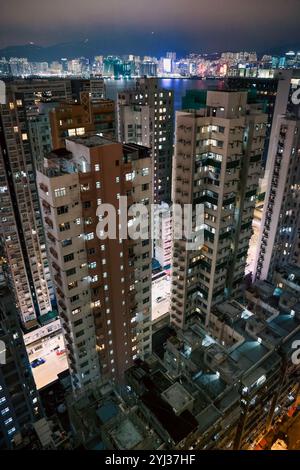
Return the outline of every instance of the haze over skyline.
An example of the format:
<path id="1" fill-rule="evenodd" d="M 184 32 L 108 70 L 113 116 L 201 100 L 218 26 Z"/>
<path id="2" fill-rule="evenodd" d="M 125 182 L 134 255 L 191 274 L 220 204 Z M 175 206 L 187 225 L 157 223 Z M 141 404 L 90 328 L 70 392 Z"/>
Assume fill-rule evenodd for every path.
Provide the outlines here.
<path id="1" fill-rule="evenodd" d="M 143 0 L 89 0 L 83 2 L 79 0 L 53 0 L 48 3 L 37 0 L 23 0 L 21 9 L 19 0 L 12 0 L 2 8 L 0 19 L 0 49 L 9 46 L 33 43 L 44 46 L 68 42 L 85 42 L 87 52 L 112 53 L 161 54 L 170 49 L 183 53 L 192 51 L 199 52 L 209 52 L 229 50 L 249 49 L 261 52 L 271 49 L 283 48 L 300 43 L 299 14 L 299 0 L 253 0 L 249 2 L 238 0 L 187 0 L 183 3 L 176 0 L 154 0 L 150 2 Z"/>

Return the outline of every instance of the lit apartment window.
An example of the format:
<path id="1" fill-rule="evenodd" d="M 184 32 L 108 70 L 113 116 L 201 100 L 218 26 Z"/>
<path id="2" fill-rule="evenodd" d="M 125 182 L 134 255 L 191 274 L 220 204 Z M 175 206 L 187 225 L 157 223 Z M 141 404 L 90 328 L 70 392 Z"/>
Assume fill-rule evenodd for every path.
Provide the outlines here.
<path id="1" fill-rule="evenodd" d="M 126 173 L 125 178 L 126 181 L 131 181 L 134 177 L 134 172 L 130 172 L 132 173 Z"/>
<path id="2" fill-rule="evenodd" d="M 22 106 L 23 104 L 22 100 L 16 100 L 17 107 L 18 106 Z"/>
<path id="3" fill-rule="evenodd" d="M 85 128 L 77 128 L 76 131 L 76 133 L 78 136 L 86 134 L 85 133 Z"/>
<path id="4" fill-rule="evenodd" d="M 119 183 L 120 182 L 120 178 L 118 175 L 116 178 L 116 183 Z"/>
<path id="5" fill-rule="evenodd" d="M 61 197 L 66 195 L 66 188 L 64 187 L 60 188 L 58 188 L 54 190 L 54 193 L 55 197 Z"/>
<path id="6" fill-rule="evenodd" d="M 141 172 L 142 174 L 142 176 L 146 176 L 149 175 L 149 168 L 143 168 Z"/>
<path id="7" fill-rule="evenodd" d="M 60 232 L 62 232 L 70 229 L 70 225 L 69 222 L 64 223 L 60 224 L 59 223 L 59 228 Z"/>
<path id="8" fill-rule="evenodd" d="M 80 313 L 81 312 L 81 308 L 76 308 L 72 310 L 72 315 L 75 315 Z"/>
<path id="9" fill-rule="evenodd" d="M 98 206 L 102 204 L 102 199 L 100 198 L 97 199 L 97 204 Z"/>
<path id="10" fill-rule="evenodd" d="M 96 183 L 96 188 L 99 189 L 101 188 L 101 183 L 102 182 L 98 181 Z"/>
<path id="11" fill-rule="evenodd" d="M 88 264 L 88 267 L 91 269 L 95 269 L 97 264 L 96 262 L 92 262 Z"/>
<path id="12" fill-rule="evenodd" d="M 94 306 L 97 307 L 101 305 L 101 304 L 100 300 L 98 300 L 94 302 Z"/>
<path id="13" fill-rule="evenodd" d="M 94 239 L 94 233 L 92 232 L 85 235 L 85 240 L 90 240 Z"/>
<path id="14" fill-rule="evenodd" d="M 96 171 L 100 171 L 100 165 L 99 164 L 95 164 L 95 168 L 94 166 L 95 170 Z"/>
<path id="15" fill-rule="evenodd" d="M 14 126 L 14 128 L 13 128 L 15 133 L 18 133 L 18 129 L 19 131 L 18 126 Z"/>
<path id="16" fill-rule="evenodd" d="M 76 135 L 76 130 L 74 129 L 69 129 L 68 132 L 68 136 L 71 137 L 72 137 Z"/>

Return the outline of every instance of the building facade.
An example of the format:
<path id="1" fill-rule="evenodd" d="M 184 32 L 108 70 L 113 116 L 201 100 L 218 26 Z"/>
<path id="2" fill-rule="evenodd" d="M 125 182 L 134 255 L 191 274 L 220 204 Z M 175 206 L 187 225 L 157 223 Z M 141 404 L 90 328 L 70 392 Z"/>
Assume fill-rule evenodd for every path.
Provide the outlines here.
<path id="1" fill-rule="evenodd" d="M 42 417 L 43 413 L 38 393 L 35 385 L 27 355 L 19 323 L 18 314 L 15 305 L 15 300 L 12 294 L 7 287 L 2 287 L 0 293 L 0 347 L 1 351 L 0 372 L 0 449 L 13 449 L 22 439 L 22 433 L 26 427 Z"/>
<path id="2" fill-rule="evenodd" d="M 139 79 L 134 90 L 120 92 L 118 98 L 118 128 L 119 140 L 122 142 L 139 144 L 150 148 L 153 162 L 153 197 L 154 203 L 166 202 L 170 202 L 171 198 L 171 182 L 173 147 L 173 133 L 174 129 L 173 122 L 173 92 L 162 89 L 159 85 L 157 79 L 150 78 L 148 79 Z"/>
<path id="3" fill-rule="evenodd" d="M 204 244 L 197 249 L 187 250 L 185 238 L 174 240 L 171 297 L 171 320 L 177 327 L 183 327 L 190 316 L 199 315 L 204 324 L 208 324 L 211 306 L 230 295 L 238 295 L 244 278 L 249 242 L 252 232 L 252 222 L 256 196 L 261 168 L 261 160 L 264 144 L 267 116 L 260 111 L 247 105 L 247 94 L 243 92 L 207 92 L 207 107 L 194 113 L 178 112 L 176 116 L 176 139 L 173 169 L 173 189 L 172 202 L 179 205 L 190 204 L 193 209 L 193 231 L 200 228 L 195 226 L 196 207 L 200 204 L 203 209 Z"/>
<path id="4" fill-rule="evenodd" d="M 7 104 L 0 107 L 0 155 L 1 177 L 1 241 L 9 266 L 9 274 L 11 285 L 15 291 L 22 322 L 26 329 L 36 325 L 36 320 L 40 315 L 47 314 L 51 309 L 51 302 L 48 285 L 49 279 L 47 272 L 46 248 L 44 243 L 42 222 L 40 217 L 39 204 L 35 180 L 35 169 L 31 151 L 30 138 L 27 116 L 29 96 L 19 92 L 15 85 L 7 85 Z"/>
<path id="5" fill-rule="evenodd" d="M 299 235 L 300 231 L 299 220 L 300 201 L 299 197 L 300 181 L 300 139 L 299 135 L 300 115 L 300 109 L 298 97 L 300 85 L 300 71 L 289 71 L 284 73 L 284 77 L 279 84 L 279 90 L 275 110 L 265 177 L 266 185 L 265 201 L 255 261 L 255 279 L 267 279 L 272 280 L 274 273 L 278 266 L 285 263 L 299 263 L 300 248 L 299 243 Z"/>
<path id="6" fill-rule="evenodd" d="M 99 378 L 109 377 L 117 381 L 122 381 L 124 372 L 136 357 L 146 357 L 151 351 L 151 252 L 148 239 L 123 239 L 118 236 L 99 239 L 97 235 L 97 224 L 105 215 L 96 216 L 97 209 L 104 204 L 111 204 L 119 216 L 120 196 L 126 196 L 125 210 L 135 202 L 151 203 L 151 161 L 148 149 L 134 145 L 123 145 L 95 136 L 76 138 L 66 141 L 66 150 L 53 151 L 45 161 L 45 165 L 38 173 L 38 187 L 46 229 L 52 274 L 55 284 L 60 314 L 64 330 L 73 385 L 75 389 Z"/>

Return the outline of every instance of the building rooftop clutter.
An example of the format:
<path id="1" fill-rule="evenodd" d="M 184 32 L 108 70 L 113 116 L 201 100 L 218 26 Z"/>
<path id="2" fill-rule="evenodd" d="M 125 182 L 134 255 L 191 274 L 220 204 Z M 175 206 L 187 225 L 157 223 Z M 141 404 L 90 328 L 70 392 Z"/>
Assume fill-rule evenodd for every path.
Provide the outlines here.
<path id="1" fill-rule="evenodd" d="M 282 283 L 283 283 L 288 287 L 290 287 L 296 290 L 296 291 L 300 291 L 300 267 L 296 265 L 288 264 L 287 265 L 281 266 L 277 268 L 277 272 L 275 274 L 275 279 L 279 281 L 280 279 Z"/>
<path id="2" fill-rule="evenodd" d="M 69 141 L 73 141 L 86 147 L 92 148 L 112 144 L 114 141 L 103 137 L 97 134 L 92 134 L 94 135 L 79 136 L 81 137 L 75 136 L 77 137 L 68 137 L 67 140 Z"/>
<path id="3" fill-rule="evenodd" d="M 103 137 L 97 134 L 78 137 L 68 137 L 66 141 L 66 147 L 55 149 L 45 156 L 43 164 L 40 164 L 38 170 L 49 177 L 55 177 L 70 173 L 85 172 L 89 171 L 90 161 L 91 157 L 85 154 L 81 159 L 75 158 L 72 152 L 72 144 L 73 142 L 89 149 L 115 144 L 115 141 Z M 150 149 L 146 147 L 131 143 L 133 144 L 118 144 L 122 146 L 124 163 L 128 163 L 132 161 L 151 157 L 150 156 Z"/>
<path id="4" fill-rule="evenodd" d="M 71 425 L 76 436 L 77 444 L 83 444 L 86 449 L 125 449 L 129 450 L 138 449 L 152 449 L 157 448 L 161 445 L 161 441 L 155 432 L 145 427 L 137 413 L 135 405 L 136 403 L 132 396 L 127 395 L 129 391 L 124 390 L 119 393 L 109 383 L 91 386 L 83 391 L 81 395 L 76 398 L 71 394 L 68 398 L 69 405 L 68 408 L 70 416 Z"/>
<path id="5" fill-rule="evenodd" d="M 172 407 L 176 415 L 181 414 L 184 410 L 189 409 L 189 410 L 193 408 L 193 403 L 194 399 L 180 383 L 174 383 L 166 390 L 161 394 L 162 398 L 168 402 Z"/>
<path id="6" fill-rule="evenodd" d="M 124 159 L 125 163 L 132 160 L 136 160 L 142 158 L 147 158 L 151 157 L 151 149 L 145 146 L 140 145 L 133 143 L 125 143 L 127 144 L 123 144 L 123 151 Z"/>
<path id="7" fill-rule="evenodd" d="M 118 427 L 111 431 L 111 436 L 116 442 L 118 449 L 125 450 L 131 450 L 137 447 L 143 440 L 143 436 L 135 425 L 127 418 L 122 421 Z"/>

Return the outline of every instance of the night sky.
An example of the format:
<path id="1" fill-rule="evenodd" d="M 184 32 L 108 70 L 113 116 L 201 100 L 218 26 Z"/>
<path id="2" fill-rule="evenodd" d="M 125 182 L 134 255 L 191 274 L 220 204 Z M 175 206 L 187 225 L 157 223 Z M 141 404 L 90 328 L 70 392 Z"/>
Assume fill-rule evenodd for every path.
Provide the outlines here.
<path id="1" fill-rule="evenodd" d="M 251 49 L 261 51 L 300 46 L 300 0 L 0 0 L 0 47 L 30 43 L 46 46 L 64 42 L 86 41 L 87 47 L 93 52 L 97 48 L 99 53 L 120 53 L 161 54 L 168 50 L 176 50 L 182 53 L 193 51 L 197 52 Z"/>

